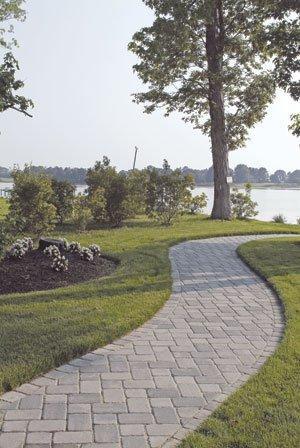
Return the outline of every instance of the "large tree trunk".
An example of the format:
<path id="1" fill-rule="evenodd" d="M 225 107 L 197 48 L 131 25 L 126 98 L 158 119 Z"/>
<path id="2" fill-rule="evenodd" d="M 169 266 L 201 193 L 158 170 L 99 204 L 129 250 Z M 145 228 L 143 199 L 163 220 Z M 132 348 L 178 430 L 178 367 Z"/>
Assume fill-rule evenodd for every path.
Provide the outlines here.
<path id="1" fill-rule="evenodd" d="M 214 203 L 211 217 L 214 219 L 221 219 L 228 220 L 231 218 L 230 195 L 230 188 L 227 180 L 228 174 L 228 149 L 226 139 L 223 91 L 222 72 L 223 58 L 224 30 L 222 12 L 222 0 L 210 0 L 210 18 L 206 27 L 206 51 L 208 64 L 209 80 L 209 101 L 211 125 L 211 138 L 214 176 Z"/>

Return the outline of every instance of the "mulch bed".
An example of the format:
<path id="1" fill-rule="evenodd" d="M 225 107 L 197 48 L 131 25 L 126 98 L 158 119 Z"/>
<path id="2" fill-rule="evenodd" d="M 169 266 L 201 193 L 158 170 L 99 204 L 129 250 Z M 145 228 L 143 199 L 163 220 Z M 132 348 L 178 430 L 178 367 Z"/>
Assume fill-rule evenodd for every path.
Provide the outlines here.
<path id="1" fill-rule="evenodd" d="M 39 250 L 34 250 L 31 252 L 27 253 L 23 259 L 19 260 L 12 259 L 0 261 L 0 295 L 10 293 L 36 291 L 52 289 L 63 287 L 74 284 L 109 275 L 116 269 L 117 262 L 111 259 L 101 256 L 96 256 L 92 262 L 81 260 L 79 254 L 63 253 L 69 261 L 68 272 L 55 272 L 51 267 L 51 259 L 47 257 Z"/>

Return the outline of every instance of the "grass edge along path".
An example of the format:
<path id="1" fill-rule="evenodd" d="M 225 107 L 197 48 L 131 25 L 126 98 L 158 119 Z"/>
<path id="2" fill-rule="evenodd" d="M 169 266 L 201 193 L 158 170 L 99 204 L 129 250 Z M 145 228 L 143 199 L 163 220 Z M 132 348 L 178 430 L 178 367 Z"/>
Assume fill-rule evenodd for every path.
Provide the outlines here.
<path id="1" fill-rule="evenodd" d="M 300 226 L 247 221 L 222 222 L 190 216 L 181 218 L 175 225 L 169 228 L 164 228 L 151 223 L 142 218 L 127 223 L 125 228 L 110 230 L 93 230 L 82 234 L 66 233 L 62 235 L 70 240 L 77 240 L 86 246 L 93 243 L 99 244 L 105 252 L 115 255 L 121 260 L 121 264 L 112 276 L 64 288 L 47 291 L 0 296 L 0 393 L 14 388 L 45 372 L 89 351 L 105 345 L 138 327 L 154 315 L 163 305 L 170 295 L 171 285 L 169 254 L 169 247 L 186 240 L 222 236 L 264 233 L 300 233 Z"/>
<path id="2" fill-rule="evenodd" d="M 300 355 L 300 238 L 286 238 L 284 239 L 271 239 L 249 242 L 239 246 L 238 253 L 241 258 L 273 288 L 281 298 L 283 304 L 286 324 L 284 336 L 274 355 L 270 357 L 258 373 L 249 380 L 242 388 L 237 391 L 225 402 L 192 434 L 180 444 L 180 448 L 298 448 L 300 444 L 300 371 L 299 367 Z"/>

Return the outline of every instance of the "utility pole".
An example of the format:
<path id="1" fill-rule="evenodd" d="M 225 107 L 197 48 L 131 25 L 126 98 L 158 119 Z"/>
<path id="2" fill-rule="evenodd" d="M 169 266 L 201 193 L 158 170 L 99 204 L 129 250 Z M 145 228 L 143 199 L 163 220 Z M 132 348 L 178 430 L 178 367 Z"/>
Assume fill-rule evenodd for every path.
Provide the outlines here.
<path id="1" fill-rule="evenodd" d="M 135 170 L 136 160 L 137 156 L 138 148 L 139 147 L 135 146 L 135 152 L 133 166 L 133 170 Z"/>

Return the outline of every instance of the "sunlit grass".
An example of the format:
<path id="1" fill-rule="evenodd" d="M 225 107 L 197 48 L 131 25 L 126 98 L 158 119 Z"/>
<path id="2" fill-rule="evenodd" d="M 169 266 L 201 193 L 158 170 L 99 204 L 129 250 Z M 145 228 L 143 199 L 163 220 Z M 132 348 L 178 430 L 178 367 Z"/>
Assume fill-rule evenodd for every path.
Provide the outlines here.
<path id="1" fill-rule="evenodd" d="M 0 296 L 0 390 L 7 390 L 25 382 L 37 375 L 72 358 L 110 342 L 140 325 L 152 316 L 165 302 L 170 294 L 171 281 L 168 254 L 169 247 L 184 240 L 235 234 L 285 232 L 300 232 L 300 226 L 295 226 L 249 221 L 217 222 L 195 216 L 182 217 L 173 227 L 163 228 L 141 218 L 128 223 L 122 229 L 106 230 L 92 230 L 82 234 L 67 232 L 63 234 L 70 240 L 78 240 L 83 245 L 98 243 L 105 252 L 115 255 L 122 261 L 112 277 L 98 279 L 66 288 L 50 291 Z"/>

